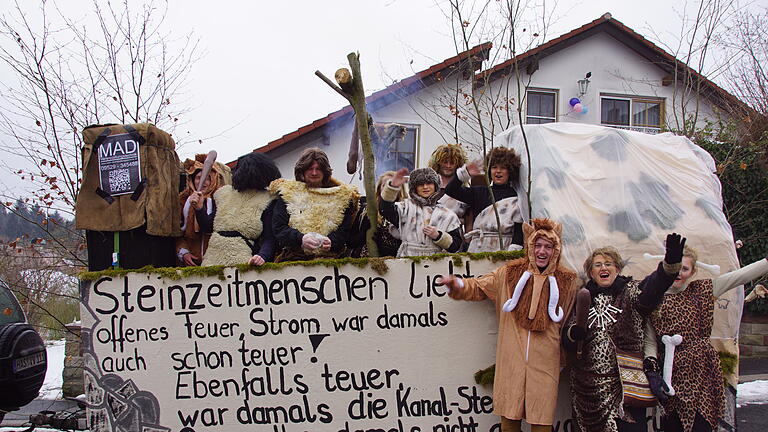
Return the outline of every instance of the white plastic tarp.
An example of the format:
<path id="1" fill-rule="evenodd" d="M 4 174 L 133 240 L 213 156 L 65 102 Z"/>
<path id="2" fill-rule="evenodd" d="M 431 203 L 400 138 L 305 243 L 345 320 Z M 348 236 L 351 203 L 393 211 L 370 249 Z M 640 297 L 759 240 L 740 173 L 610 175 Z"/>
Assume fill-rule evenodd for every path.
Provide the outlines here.
<path id="1" fill-rule="evenodd" d="M 525 132 L 530 152 L 532 217 L 549 217 L 563 223 L 564 257 L 568 265 L 583 274 L 582 264 L 590 252 L 596 248 L 609 245 L 617 248 L 627 264 L 622 273 L 641 279 L 656 268 L 659 260 L 644 259 L 643 254 L 663 255 L 666 233 L 677 232 L 688 238 L 688 244 L 698 250 L 700 262 L 720 265 L 722 274 L 739 267 L 731 229 L 722 210 L 721 185 L 715 173 L 715 162 L 709 154 L 686 138 L 667 133 L 656 135 L 598 126 L 572 123 L 551 123 L 542 125 L 525 125 Z M 713 330 L 713 343 L 718 350 L 735 353 L 744 290 L 737 289 L 715 302 L 715 324 Z M 496 137 L 495 144 L 513 148 L 521 155 L 522 161 L 518 191 L 524 218 L 528 216 L 527 190 L 528 162 L 521 127 L 515 126 Z M 694 278 L 713 278 L 716 274 L 701 267 Z"/>

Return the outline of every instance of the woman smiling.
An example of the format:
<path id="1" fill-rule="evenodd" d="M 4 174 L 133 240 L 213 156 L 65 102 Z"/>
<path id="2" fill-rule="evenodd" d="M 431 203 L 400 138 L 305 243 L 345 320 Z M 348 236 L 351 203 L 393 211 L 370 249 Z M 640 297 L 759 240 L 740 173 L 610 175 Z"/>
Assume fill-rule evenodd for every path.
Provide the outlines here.
<path id="1" fill-rule="evenodd" d="M 629 355 L 640 360 L 643 347 L 644 328 L 648 316 L 660 303 L 664 293 L 674 282 L 680 268 L 685 240 L 676 234 L 667 235 L 665 259 L 654 272 L 641 281 L 620 275 L 625 263 L 616 249 L 612 247 L 605 247 L 593 251 L 584 263 L 584 270 L 589 279 L 585 286 L 591 297 L 588 320 L 585 328 L 576 324 L 575 311 L 564 329 L 562 340 L 566 350 L 575 351 L 581 347 L 572 366 L 570 380 L 572 402 L 576 419 L 581 430 L 595 432 L 646 431 L 645 407 L 626 405 L 631 402 L 625 397 L 619 365 L 619 358 Z"/>

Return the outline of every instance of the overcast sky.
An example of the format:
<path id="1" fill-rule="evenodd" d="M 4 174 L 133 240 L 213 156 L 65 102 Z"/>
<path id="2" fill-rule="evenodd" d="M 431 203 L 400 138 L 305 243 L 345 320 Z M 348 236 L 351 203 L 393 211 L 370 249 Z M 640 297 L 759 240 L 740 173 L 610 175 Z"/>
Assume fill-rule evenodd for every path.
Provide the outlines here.
<path id="1" fill-rule="evenodd" d="M 206 138 L 201 146 L 193 139 L 180 151 L 184 155 L 216 148 L 223 157 L 229 160 L 291 132 L 345 105 L 345 101 L 315 76 L 314 71 L 319 70 L 331 77 L 337 68 L 347 66 L 346 55 L 354 50 L 360 52 L 363 78 L 368 94 L 456 54 L 448 21 L 435 0 L 347 0 L 283 2 L 237 2 L 240 7 L 226 7 L 227 1 L 219 8 L 211 8 L 208 1 L 172 0 L 169 16 L 182 27 L 186 27 L 199 36 L 206 55 L 195 64 L 189 89 L 195 111 L 186 117 L 191 138 Z M 548 34 L 554 37 L 594 20 L 606 12 L 642 34 L 658 33 L 674 43 L 673 33 L 679 22 L 677 14 L 669 8 L 670 0 L 620 1 L 593 0 L 587 1 L 562 0 L 554 13 L 559 17 Z"/>
<path id="2" fill-rule="evenodd" d="M 436 0 L 415 0 L 235 1 L 169 0 L 167 28 L 175 37 L 191 32 L 199 39 L 202 56 L 193 66 L 184 96 L 193 110 L 183 118 L 184 124 L 175 134 L 184 145 L 178 150 L 181 159 L 216 148 L 222 161 L 228 161 L 297 129 L 345 105 L 344 100 L 313 74 L 318 69 L 331 77 L 338 67 L 347 66 L 346 55 L 352 51 L 360 51 L 364 83 L 368 94 L 456 54 L 448 21 Z M 600 0 L 584 1 L 561 0 L 554 11 L 555 20 L 549 31 L 548 40 L 587 23 L 609 12 L 617 19 L 654 42 L 674 45 L 680 29 L 680 13 L 688 6 L 682 1 L 656 0 L 630 1 Z M 58 4 L 76 16 L 86 14 L 91 4 L 88 0 L 59 0 Z M 0 13 L 9 10 L 15 0 L 0 0 Z M 13 80 L 6 69 L 0 67 L 0 80 Z M 24 0 L 24 7 L 36 7 L 37 1 Z M 7 178 L 0 181 L 9 185 Z"/>

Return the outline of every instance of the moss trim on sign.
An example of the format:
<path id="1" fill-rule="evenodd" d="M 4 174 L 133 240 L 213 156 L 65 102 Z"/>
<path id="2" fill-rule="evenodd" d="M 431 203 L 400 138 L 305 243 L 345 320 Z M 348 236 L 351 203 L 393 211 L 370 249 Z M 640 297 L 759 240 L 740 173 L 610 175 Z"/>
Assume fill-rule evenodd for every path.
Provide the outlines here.
<path id="1" fill-rule="evenodd" d="M 228 267 L 222 266 L 190 267 L 172 267 L 156 268 L 152 266 L 147 266 L 137 269 L 112 269 L 93 272 L 83 272 L 78 275 L 81 280 L 96 280 L 102 277 L 118 277 L 133 273 L 155 274 L 161 277 L 173 280 L 191 277 L 209 277 L 216 276 L 224 280 L 224 270 Z M 310 267 L 322 266 L 327 267 L 339 267 L 345 265 L 351 265 L 361 268 L 369 267 L 381 275 L 388 273 L 387 258 L 340 258 L 338 259 L 321 259 L 309 261 L 289 261 L 278 263 L 266 263 L 261 266 L 255 266 L 244 264 L 235 266 L 241 273 L 252 271 L 259 272 L 277 270 L 287 267 L 301 266 Z M 497 252 L 469 253 L 459 253 L 455 254 L 445 253 L 426 256 L 407 257 L 401 258 L 410 260 L 417 263 L 424 261 L 436 261 L 451 257 L 455 266 L 463 265 L 465 258 L 469 260 L 480 260 L 487 259 L 493 262 L 504 261 L 518 258 L 524 256 L 524 251 L 501 251 Z"/>

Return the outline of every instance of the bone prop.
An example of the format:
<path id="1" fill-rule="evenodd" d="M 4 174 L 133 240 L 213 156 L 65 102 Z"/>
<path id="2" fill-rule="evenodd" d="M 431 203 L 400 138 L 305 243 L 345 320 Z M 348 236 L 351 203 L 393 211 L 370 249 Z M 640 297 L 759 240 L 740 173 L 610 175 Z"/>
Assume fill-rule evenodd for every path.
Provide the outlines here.
<path id="1" fill-rule="evenodd" d="M 662 336 L 661 340 L 665 347 L 665 355 L 663 369 L 663 377 L 669 389 L 667 393 L 671 396 L 675 396 L 675 391 L 672 385 L 672 374 L 674 355 L 675 347 L 681 344 L 683 338 L 680 334 L 671 336 L 667 335 Z"/>
<path id="2" fill-rule="evenodd" d="M 550 319 L 554 322 L 560 322 L 564 315 L 562 308 L 557 305 L 559 300 L 559 288 L 556 280 L 554 276 L 548 276 L 549 284 L 549 295 L 548 312 Z"/>
<path id="3" fill-rule="evenodd" d="M 718 275 L 721 273 L 721 269 L 719 265 L 708 264 L 700 261 L 696 261 L 696 267 L 700 267 L 705 269 L 714 275 Z M 664 255 L 652 255 L 648 253 L 643 254 L 644 259 L 649 260 L 662 260 L 664 257 Z"/>
<path id="4" fill-rule="evenodd" d="M 211 150 L 208 154 L 205 160 L 203 167 L 201 171 L 201 176 L 199 182 L 196 186 L 198 191 L 202 191 L 202 188 L 215 162 L 217 157 L 217 153 L 215 150 Z"/>
<path id="5" fill-rule="evenodd" d="M 525 271 L 516 285 L 513 294 L 512 298 L 506 301 L 501 309 L 505 312 L 510 312 L 515 309 L 524 288 L 531 275 L 531 272 Z"/>

